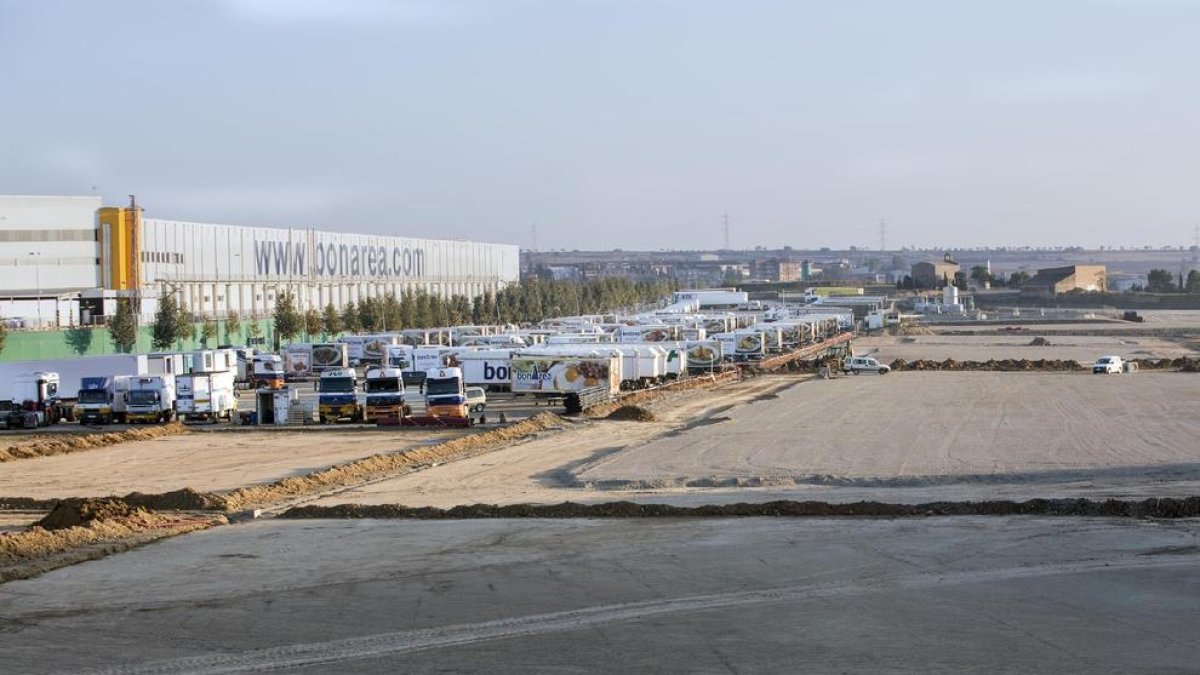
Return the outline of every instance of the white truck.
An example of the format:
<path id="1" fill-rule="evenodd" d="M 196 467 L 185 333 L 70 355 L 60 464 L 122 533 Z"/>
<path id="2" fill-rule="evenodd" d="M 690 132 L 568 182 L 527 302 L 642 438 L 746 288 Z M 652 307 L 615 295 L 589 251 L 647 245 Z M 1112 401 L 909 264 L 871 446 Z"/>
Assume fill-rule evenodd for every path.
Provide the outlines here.
<path id="1" fill-rule="evenodd" d="M 273 354 L 255 354 L 251 362 L 251 372 L 248 379 L 252 388 L 281 389 L 284 385 L 285 381 L 284 364 L 281 356 Z"/>
<path id="2" fill-rule="evenodd" d="M 227 371 L 221 372 L 195 372 L 179 377 L 177 384 L 177 411 L 180 418 L 189 421 L 206 421 L 214 423 L 221 419 L 231 419 L 236 413 L 238 405 L 235 389 L 235 373 Z"/>
<path id="3" fill-rule="evenodd" d="M 58 422 L 63 416 L 63 409 L 60 402 L 60 378 L 58 372 L 37 371 L 18 375 L 11 381 L 11 396 L 12 410 L 7 420 L 8 426 L 24 427 L 45 426 Z"/>
<path id="4" fill-rule="evenodd" d="M 141 375 L 117 377 L 114 381 L 114 408 L 118 422 L 131 423 L 144 422 L 151 423 L 168 422 L 175 418 L 177 400 L 176 375 Z M 232 373 L 230 379 L 232 383 Z"/>
<path id="5" fill-rule="evenodd" d="M 366 374 L 365 391 L 365 405 L 363 419 L 367 423 L 390 417 L 401 418 L 408 416 L 410 411 L 405 401 L 405 389 L 403 379 L 403 371 L 397 368 L 381 367 L 368 370 Z"/>

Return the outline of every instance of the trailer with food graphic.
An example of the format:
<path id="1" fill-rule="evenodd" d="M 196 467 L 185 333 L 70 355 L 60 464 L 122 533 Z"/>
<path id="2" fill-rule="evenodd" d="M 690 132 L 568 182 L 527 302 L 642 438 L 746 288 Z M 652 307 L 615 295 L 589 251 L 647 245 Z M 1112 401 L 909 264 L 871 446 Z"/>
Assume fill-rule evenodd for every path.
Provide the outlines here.
<path id="1" fill-rule="evenodd" d="M 723 369 L 723 350 L 721 341 L 714 339 L 707 339 L 698 341 L 691 341 L 684 343 L 684 350 L 686 354 L 686 364 L 687 372 L 691 374 L 714 373 Z"/>
<path id="2" fill-rule="evenodd" d="M 348 346 L 344 343 L 291 343 L 283 347 L 282 352 L 286 379 L 305 379 L 318 376 L 325 370 L 349 368 Z"/>
<path id="3" fill-rule="evenodd" d="M 605 388 L 612 397 L 620 391 L 621 356 L 616 350 L 595 350 L 590 352 L 562 353 L 540 353 L 514 352 L 510 365 L 512 392 L 517 393 L 555 395 L 564 395 L 595 387 Z"/>

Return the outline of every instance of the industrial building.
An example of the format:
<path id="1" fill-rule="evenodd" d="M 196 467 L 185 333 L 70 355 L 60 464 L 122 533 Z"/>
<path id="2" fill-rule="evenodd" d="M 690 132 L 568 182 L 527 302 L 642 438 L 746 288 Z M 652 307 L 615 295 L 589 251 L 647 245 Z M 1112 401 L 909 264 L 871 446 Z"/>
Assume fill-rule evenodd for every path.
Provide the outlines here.
<path id="1" fill-rule="evenodd" d="M 1062 267 L 1039 269 L 1036 274 L 1021 286 L 1021 293 L 1028 296 L 1043 297 L 1053 297 L 1057 295 L 1074 291 L 1101 292 L 1107 290 L 1107 273 L 1105 265 L 1073 265 Z"/>
<path id="2" fill-rule="evenodd" d="M 933 262 L 919 262 L 913 265 L 911 274 L 913 281 L 917 288 L 936 289 L 953 283 L 957 274 L 961 271 L 958 263 L 947 252 L 941 261 Z"/>
<path id="3" fill-rule="evenodd" d="M 143 319 L 152 318 L 159 296 L 172 293 L 194 316 L 221 319 L 234 311 L 244 318 L 270 315 L 278 294 L 286 290 L 295 294 L 300 311 L 332 304 L 337 308 L 362 299 L 410 290 L 473 297 L 519 280 L 519 247 L 463 241 L 342 233 L 304 228 L 275 228 L 197 223 L 145 217 L 140 206 L 104 207 L 100 197 L 0 196 L 0 316 L 32 326 L 91 325 L 114 313 L 118 297 L 138 298 Z"/>

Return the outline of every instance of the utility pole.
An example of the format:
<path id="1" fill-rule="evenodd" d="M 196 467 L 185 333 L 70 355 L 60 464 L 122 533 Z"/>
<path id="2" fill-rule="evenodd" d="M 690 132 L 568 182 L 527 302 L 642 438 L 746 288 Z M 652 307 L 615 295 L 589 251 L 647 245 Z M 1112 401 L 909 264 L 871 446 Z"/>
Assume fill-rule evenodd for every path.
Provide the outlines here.
<path id="1" fill-rule="evenodd" d="M 723 230 L 724 250 L 731 250 L 730 229 L 729 212 L 724 212 L 722 217 L 723 223 Z"/>
<path id="2" fill-rule="evenodd" d="M 886 230 L 886 221 L 881 219 L 878 224 L 879 250 L 882 255 L 886 250 L 886 239 L 887 235 Z"/>

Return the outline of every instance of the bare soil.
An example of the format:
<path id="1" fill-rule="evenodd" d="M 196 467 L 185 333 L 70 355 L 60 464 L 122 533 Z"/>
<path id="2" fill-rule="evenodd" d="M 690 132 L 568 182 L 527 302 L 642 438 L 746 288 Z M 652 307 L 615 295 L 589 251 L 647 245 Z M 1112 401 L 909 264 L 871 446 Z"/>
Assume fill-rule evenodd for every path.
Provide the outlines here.
<path id="1" fill-rule="evenodd" d="M 218 433 L 188 433 L 114 445 L 86 452 L 0 464 L 0 495 L 45 498 L 122 495 L 132 492 L 163 493 L 189 486 L 201 492 L 231 491 L 240 487 L 279 480 L 385 452 L 414 449 L 463 436 L 466 430 L 324 430 L 319 433 L 242 430 Z"/>

